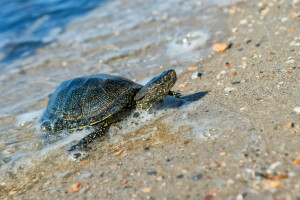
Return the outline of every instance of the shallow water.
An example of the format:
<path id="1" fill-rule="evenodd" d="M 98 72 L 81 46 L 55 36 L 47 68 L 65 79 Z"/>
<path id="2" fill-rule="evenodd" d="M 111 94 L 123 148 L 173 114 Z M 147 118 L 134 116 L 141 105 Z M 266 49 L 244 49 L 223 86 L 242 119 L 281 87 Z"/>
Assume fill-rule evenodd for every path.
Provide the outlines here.
<path id="1" fill-rule="evenodd" d="M 51 174 L 56 172 L 51 163 L 62 163 L 56 168 L 70 170 L 73 164 L 69 163 L 67 150 L 74 141 L 80 139 L 91 130 L 84 130 L 53 144 L 44 145 L 39 128 L 38 120 L 47 104 L 48 97 L 62 81 L 80 76 L 98 73 L 108 73 L 122 76 L 144 84 L 152 77 L 167 69 L 174 68 L 179 76 L 185 67 L 195 63 L 210 52 L 212 43 L 219 41 L 227 35 L 226 22 L 226 7 L 235 1 L 210 1 L 206 0 L 198 1 L 137 1 L 114 1 L 106 2 L 81 16 L 54 26 L 50 30 L 46 30 L 41 40 L 48 43 L 40 47 L 30 47 L 31 54 L 24 57 L 14 57 L 12 62 L 6 62 L 1 68 L 0 83 L 0 172 L 4 174 L 0 179 L 3 183 L 18 177 L 25 180 L 32 178 L 32 174 L 25 173 L 34 169 L 37 173 L 41 172 Z M 235 137 L 235 132 L 239 132 L 238 137 L 246 137 L 245 131 L 251 129 L 251 125 L 248 120 L 214 102 L 201 101 L 201 94 L 197 100 L 187 98 L 182 102 L 178 102 L 170 97 L 156 107 L 152 113 L 143 113 L 137 118 L 131 116 L 111 128 L 105 138 L 110 145 L 142 140 L 155 134 L 155 127 L 163 126 L 166 132 L 166 137 L 172 137 L 177 134 L 182 139 L 190 138 L 203 141 L 220 139 L 224 137 Z M 34 31 L 29 34 L 29 39 L 36 36 Z M 44 25 L 40 23 L 36 28 L 43 30 Z M 237 152 L 244 149 L 236 148 Z M 6 45 L 12 45 L 9 40 Z"/>

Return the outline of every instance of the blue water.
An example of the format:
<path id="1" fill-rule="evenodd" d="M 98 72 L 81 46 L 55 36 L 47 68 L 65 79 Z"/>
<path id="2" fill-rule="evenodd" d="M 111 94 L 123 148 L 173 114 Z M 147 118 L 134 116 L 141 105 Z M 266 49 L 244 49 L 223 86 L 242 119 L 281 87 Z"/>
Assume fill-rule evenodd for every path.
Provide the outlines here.
<path id="1" fill-rule="evenodd" d="M 55 40 L 55 37 L 46 37 L 50 34 L 52 35 L 59 34 L 63 31 L 67 24 L 79 17 L 86 14 L 101 3 L 102 3 L 106 0 L 46 0 L 1 0 L 0 3 L 0 47 L 0 64 L 10 63 L 18 59 L 26 57 L 33 54 L 36 49 L 48 44 L 53 40 Z"/>

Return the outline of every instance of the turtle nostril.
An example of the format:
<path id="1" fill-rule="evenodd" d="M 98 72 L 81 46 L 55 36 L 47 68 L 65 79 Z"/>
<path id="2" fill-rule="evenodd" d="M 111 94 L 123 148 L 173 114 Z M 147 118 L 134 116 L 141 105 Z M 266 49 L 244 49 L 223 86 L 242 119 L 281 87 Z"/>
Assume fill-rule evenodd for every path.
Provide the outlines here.
<path id="1" fill-rule="evenodd" d="M 50 122 L 49 121 L 46 121 L 42 122 L 42 123 L 40 128 L 42 132 L 47 133 L 53 132 L 52 131 L 52 127 Z"/>

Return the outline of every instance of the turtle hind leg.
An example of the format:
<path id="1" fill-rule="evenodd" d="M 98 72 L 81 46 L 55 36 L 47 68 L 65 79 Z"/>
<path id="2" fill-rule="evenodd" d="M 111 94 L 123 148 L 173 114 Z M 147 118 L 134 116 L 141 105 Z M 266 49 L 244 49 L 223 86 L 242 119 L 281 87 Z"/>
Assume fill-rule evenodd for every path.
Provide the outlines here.
<path id="1" fill-rule="evenodd" d="M 75 145 L 74 145 L 68 150 L 71 151 L 72 151 L 76 149 L 81 148 L 83 149 L 87 147 L 87 145 L 97 138 L 99 138 L 103 136 L 107 131 L 109 127 L 108 121 L 106 119 L 105 121 L 98 123 L 100 124 L 94 125 L 94 131 L 83 138 Z"/>
<path id="2" fill-rule="evenodd" d="M 182 97 L 184 96 L 179 93 L 173 91 L 169 91 L 168 94 L 168 95 L 172 96 L 176 98 L 181 98 L 179 99 L 184 98 Z"/>

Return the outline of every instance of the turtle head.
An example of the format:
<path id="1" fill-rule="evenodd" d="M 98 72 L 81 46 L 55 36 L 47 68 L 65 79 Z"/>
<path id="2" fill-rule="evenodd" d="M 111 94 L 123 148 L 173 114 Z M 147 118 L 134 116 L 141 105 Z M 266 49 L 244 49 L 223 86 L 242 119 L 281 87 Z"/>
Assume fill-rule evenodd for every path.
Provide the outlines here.
<path id="1" fill-rule="evenodd" d="M 174 85 L 177 79 L 176 73 L 175 70 L 171 69 L 162 73 L 162 74 L 152 79 L 138 92 L 134 98 L 135 102 L 136 101 L 138 111 L 139 110 L 148 110 L 161 100 L 168 94 L 170 90 Z"/>

